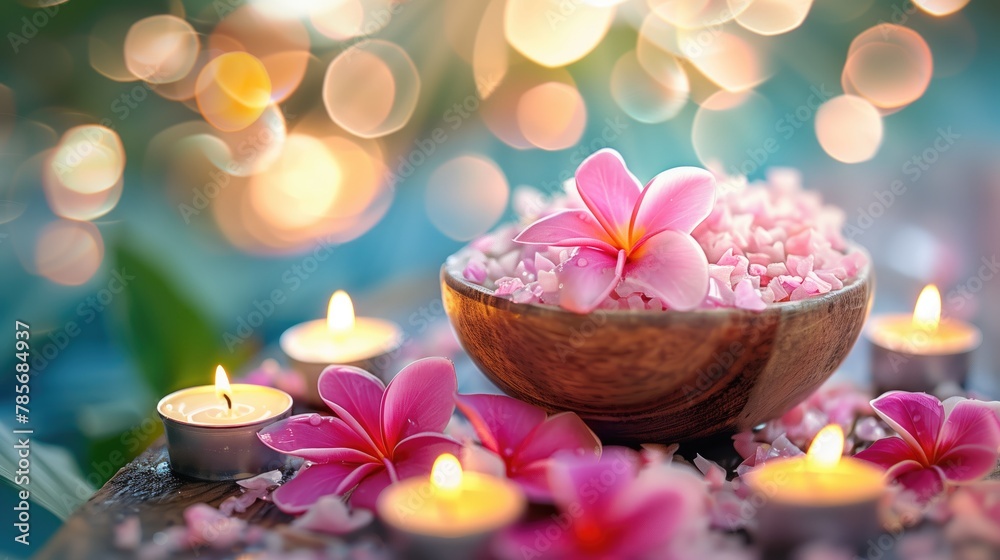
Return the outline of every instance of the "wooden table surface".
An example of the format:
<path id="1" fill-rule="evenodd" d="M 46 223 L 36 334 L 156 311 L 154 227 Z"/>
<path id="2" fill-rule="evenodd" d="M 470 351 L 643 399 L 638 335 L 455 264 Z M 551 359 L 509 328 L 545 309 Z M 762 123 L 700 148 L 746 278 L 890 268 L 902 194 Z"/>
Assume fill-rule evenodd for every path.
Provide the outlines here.
<path id="1" fill-rule="evenodd" d="M 187 507 L 197 503 L 206 503 L 216 508 L 225 498 L 241 494 L 241 487 L 234 482 L 203 482 L 177 476 L 170 470 L 165 446 L 160 440 L 118 472 L 85 504 L 76 511 L 36 557 L 40 559 L 100 559 L 135 558 L 135 551 L 119 550 L 114 546 L 114 528 L 128 516 L 137 516 L 140 520 L 143 542 L 148 542 L 155 533 L 172 526 L 184 524 L 183 513 Z M 280 511 L 272 503 L 259 500 L 238 517 L 258 526 L 271 527 L 291 521 L 292 517 Z M 174 556 L 178 558 L 222 558 L 233 554 L 202 549 Z"/>

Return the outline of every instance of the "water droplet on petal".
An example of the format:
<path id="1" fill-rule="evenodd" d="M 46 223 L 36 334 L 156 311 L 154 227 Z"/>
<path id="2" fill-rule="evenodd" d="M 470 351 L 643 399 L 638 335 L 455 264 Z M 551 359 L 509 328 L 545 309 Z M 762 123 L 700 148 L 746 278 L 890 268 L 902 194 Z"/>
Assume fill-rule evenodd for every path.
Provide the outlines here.
<path id="1" fill-rule="evenodd" d="M 582 258 L 578 259 L 577 264 L 580 267 L 584 267 L 588 265 L 588 262 L 586 258 Z"/>
<path id="2" fill-rule="evenodd" d="M 321 424 L 322 420 L 321 416 L 317 414 L 312 414 L 309 419 L 309 423 L 314 426 L 318 426 Z"/>

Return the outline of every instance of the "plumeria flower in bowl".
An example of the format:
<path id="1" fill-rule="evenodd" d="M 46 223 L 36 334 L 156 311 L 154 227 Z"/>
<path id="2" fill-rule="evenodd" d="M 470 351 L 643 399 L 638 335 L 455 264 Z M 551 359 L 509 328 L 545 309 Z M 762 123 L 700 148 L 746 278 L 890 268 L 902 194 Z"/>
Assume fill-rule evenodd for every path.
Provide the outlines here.
<path id="1" fill-rule="evenodd" d="M 777 417 L 814 392 L 846 356 L 858 336 L 868 313 L 874 279 L 864 251 L 833 235 L 836 213 L 807 196 L 799 201 L 788 183 L 779 189 L 717 192 L 715 175 L 691 166 L 663 171 L 643 186 L 615 150 L 600 150 L 580 164 L 575 181 L 563 198 L 516 228 L 507 227 L 474 242 L 447 261 L 441 272 L 443 302 L 459 340 L 481 370 L 508 395 L 551 412 L 575 411 L 605 443 L 635 444 L 689 440 L 726 432 L 736 433 Z"/>

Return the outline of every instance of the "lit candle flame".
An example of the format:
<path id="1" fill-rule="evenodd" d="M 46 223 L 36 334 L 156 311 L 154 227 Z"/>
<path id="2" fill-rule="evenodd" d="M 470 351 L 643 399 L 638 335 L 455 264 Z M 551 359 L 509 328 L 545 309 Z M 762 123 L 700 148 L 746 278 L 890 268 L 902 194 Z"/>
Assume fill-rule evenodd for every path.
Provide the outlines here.
<path id="1" fill-rule="evenodd" d="M 463 481 L 463 473 L 461 465 L 457 457 L 449 453 L 444 453 L 437 458 L 432 467 L 430 480 L 432 487 L 437 494 L 447 496 L 457 496 Z"/>
<path id="2" fill-rule="evenodd" d="M 843 452 L 845 439 L 843 431 L 839 425 L 832 424 L 823 428 L 814 438 L 807 452 L 807 463 L 811 466 L 826 470 L 833 469 L 840 462 Z"/>
<path id="3" fill-rule="evenodd" d="M 917 300 L 914 310 L 912 322 L 914 327 L 923 330 L 932 332 L 937 331 L 941 316 L 941 296 L 937 287 L 933 284 L 928 284 L 921 292 Z"/>
<path id="4" fill-rule="evenodd" d="M 215 381 L 215 391 L 217 397 L 226 401 L 229 410 L 231 411 L 233 402 L 232 397 L 232 393 L 230 383 L 227 375 L 223 367 L 219 365 L 216 370 Z"/>
<path id="5" fill-rule="evenodd" d="M 352 330 L 355 325 L 355 314 L 352 300 L 348 294 L 342 290 L 338 290 L 332 296 L 329 302 L 327 317 L 327 325 L 330 332 L 334 334 L 344 333 Z"/>

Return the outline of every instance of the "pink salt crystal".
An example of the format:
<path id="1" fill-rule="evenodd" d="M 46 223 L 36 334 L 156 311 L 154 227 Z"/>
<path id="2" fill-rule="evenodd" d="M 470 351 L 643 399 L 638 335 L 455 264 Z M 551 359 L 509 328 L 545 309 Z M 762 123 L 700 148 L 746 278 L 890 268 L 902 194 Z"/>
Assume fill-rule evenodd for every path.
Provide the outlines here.
<path id="1" fill-rule="evenodd" d="M 538 284 L 541 288 L 543 292 L 556 292 L 559 288 L 559 281 L 558 276 L 554 271 L 540 270 L 538 273 Z"/>
<path id="2" fill-rule="evenodd" d="M 645 302 L 640 294 L 634 294 L 626 298 L 626 309 L 633 310 L 645 310 L 646 306 Z"/>
<path id="3" fill-rule="evenodd" d="M 775 303 L 776 302 L 784 301 L 789 295 L 788 291 L 785 288 L 779 277 L 775 277 L 768 284 L 767 289 L 773 294 Z"/>
<path id="4" fill-rule="evenodd" d="M 843 283 L 840 278 L 838 278 L 836 274 L 828 271 L 814 271 L 814 274 L 823 281 L 830 285 L 830 290 L 838 290 L 843 288 Z"/>
<path id="5" fill-rule="evenodd" d="M 534 264 L 536 271 L 552 271 L 557 267 L 554 263 L 542 253 L 539 252 L 534 255 Z"/>
<path id="6" fill-rule="evenodd" d="M 803 257 L 798 255 L 789 255 L 786 262 L 790 271 L 800 277 L 805 277 L 808 273 L 812 271 L 814 262 L 814 256 Z"/>
<path id="7" fill-rule="evenodd" d="M 764 288 L 766 289 L 761 290 L 761 297 L 762 301 L 766 304 L 770 304 L 775 302 L 775 296 L 773 291 L 768 287 Z"/>
<path id="8" fill-rule="evenodd" d="M 525 282 L 530 282 L 534 280 L 532 272 L 527 269 L 526 261 L 522 261 L 517 264 L 514 272 L 514 276 L 521 279 Z"/>
<path id="9" fill-rule="evenodd" d="M 775 262 L 767 265 L 767 270 L 766 275 L 772 278 L 789 274 L 788 273 L 788 270 L 784 262 Z"/>
<path id="10" fill-rule="evenodd" d="M 516 291 L 524 287 L 524 284 L 521 279 L 512 277 L 506 277 L 499 279 L 496 283 L 497 286 L 495 294 L 499 296 L 508 296 L 512 294 Z"/>
<path id="11" fill-rule="evenodd" d="M 472 282 L 481 283 L 485 281 L 487 276 L 487 269 L 484 261 L 473 260 L 468 262 L 463 272 L 463 277 Z"/>
<path id="12" fill-rule="evenodd" d="M 756 311 L 762 311 L 766 306 L 759 293 L 754 288 L 749 279 L 744 279 L 738 283 L 734 289 L 735 301 L 736 306 L 740 308 Z"/>
<path id="13" fill-rule="evenodd" d="M 693 462 L 696 467 L 704 476 L 709 485 L 709 489 L 719 489 L 727 482 L 726 478 L 726 470 L 717 463 L 713 461 L 706 459 L 699 454 L 697 454 Z"/>
<path id="14" fill-rule="evenodd" d="M 304 515 L 294 520 L 291 525 L 297 528 L 334 535 L 343 535 L 351 533 L 371 523 L 374 517 L 370 510 L 362 509 L 350 510 L 341 497 L 333 495 L 327 495 L 318 499 Z"/>
<path id="15" fill-rule="evenodd" d="M 646 308 L 650 310 L 658 311 L 662 311 L 667 309 L 667 305 L 663 301 L 658 298 L 651 298 L 646 304 Z"/>

